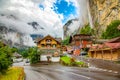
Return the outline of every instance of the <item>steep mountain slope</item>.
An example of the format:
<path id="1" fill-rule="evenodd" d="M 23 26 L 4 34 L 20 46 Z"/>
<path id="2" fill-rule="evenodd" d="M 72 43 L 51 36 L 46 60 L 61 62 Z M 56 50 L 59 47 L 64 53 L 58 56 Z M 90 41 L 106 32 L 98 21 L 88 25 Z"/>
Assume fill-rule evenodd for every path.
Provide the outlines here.
<path id="1" fill-rule="evenodd" d="M 1 40 L 10 45 L 11 46 L 31 46 L 35 45 L 33 41 L 31 36 L 29 35 L 31 30 L 31 33 L 35 31 L 41 30 L 41 32 L 44 31 L 44 28 L 40 26 L 37 22 L 31 22 L 25 23 L 25 22 L 23 23 L 17 16 L 10 14 L 0 14 L 0 34 Z M 24 28 L 25 27 L 27 28 Z"/>
<path id="2" fill-rule="evenodd" d="M 85 4 L 87 5 L 83 5 L 84 6 L 86 7 L 82 9 L 85 9 L 83 10 L 81 9 L 80 11 L 83 13 L 82 11 L 86 10 L 86 12 L 84 12 L 86 17 L 87 18 L 80 19 L 85 23 L 83 24 L 90 23 L 90 26 L 96 30 L 95 32 L 97 33 L 94 33 L 98 35 L 96 37 L 100 38 L 101 35 L 104 30 L 106 30 L 107 26 L 108 25 L 114 20 L 120 20 L 120 0 L 85 0 Z M 65 37 L 72 34 L 77 33 L 79 30 L 80 32 L 80 27 L 82 27 L 84 26 L 79 24 L 79 20 L 71 20 L 69 21 L 65 24 L 63 28 L 64 28 L 64 37 Z M 78 1 L 78 3 L 80 3 L 82 0 L 81 1 L 79 0 Z M 85 15 L 81 16 L 80 17 L 79 19 L 84 16 Z M 83 4 L 79 4 L 80 5 L 82 5 Z M 81 6 L 79 6 L 81 7 L 83 7 Z M 87 12 L 87 16 L 86 14 Z"/>
<path id="3" fill-rule="evenodd" d="M 120 20 L 120 0 L 89 0 L 90 10 L 92 16 L 92 20 L 93 20 L 95 26 L 95 23 L 98 23 L 100 25 L 98 26 L 102 28 L 100 29 L 104 29 L 102 30 L 106 29 L 107 25 L 111 23 L 111 21 L 116 20 Z"/>

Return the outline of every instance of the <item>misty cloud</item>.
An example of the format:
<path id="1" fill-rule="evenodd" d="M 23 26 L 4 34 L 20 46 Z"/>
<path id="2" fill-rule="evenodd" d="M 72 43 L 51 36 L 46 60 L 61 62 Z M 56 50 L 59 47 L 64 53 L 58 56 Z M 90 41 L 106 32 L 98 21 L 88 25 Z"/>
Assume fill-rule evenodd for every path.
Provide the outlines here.
<path id="1" fill-rule="evenodd" d="M 56 37 L 63 37 L 63 26 L 62 19 L 64 18 L 62 14 L 58 14 L 52 9 L 53 5 L 56 1 L 57 0 L 6 0 L 0 0 L 0 23 L 4 24 L 8 29 L 12 29 L 19 33 L 23 34 L 28 37 L 29 42 L 25 41 L 25 36 L 23 40 L 24 41 L 23 43 L 27 45 L 33 43 L 32 39 L 30 38 L 30 34 L 41 34 L 45 35 L 49 34 Z M 79 23 L 76 24 L 72 26 L 74 27 L 70 26 L 71 27 L 72 27 L 71 29 L 77 28 L 75 27 L 81 25 L 79 24 L 84 24 L 83 21 L 86 21 L 86 15 L 88 15 L 84 13 L 86 13 L 86 7 L 83 5 L 86 5 L 86 1 L 88 0 L 67 0 L 65 1 L 71 2 L 75 3 L 74 4 L 78 9 L 79 10 L 78 13 L 80 15 L 79 18 Z M 31 22 L 36 22 L 38 23 L 38 27 L 37 25 L 35 30 L 31 25 L 27 24 Z M 44 10 L 39 8 L 40 4 L 44 6 Z M 10 34 L 14 36 L 16 35 L 14 34 Z M 16 40 L 16 42 L 18 41 L 19 43 L 19 40 Z M 72 15 L 70 16 L 74 16 L 76 15 Z M 45 29 L 42 29 L 43 28 Z"/>

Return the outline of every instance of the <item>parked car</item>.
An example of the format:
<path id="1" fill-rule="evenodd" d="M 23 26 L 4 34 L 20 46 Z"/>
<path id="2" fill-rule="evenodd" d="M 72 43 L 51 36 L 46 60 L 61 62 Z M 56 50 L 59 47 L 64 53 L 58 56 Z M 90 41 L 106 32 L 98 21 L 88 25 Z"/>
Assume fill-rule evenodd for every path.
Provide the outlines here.
<path id="1" fill-rule="evenodd" d="M 30 62 L 29 59 L 26 59 L 25 63 L 29 63 Z"/>
<path id="2" fill-rule="evenodd" d="M 88 55 L 87 54 L 87 52 L 85 51 L 81 51 L 80 56 Z"/>

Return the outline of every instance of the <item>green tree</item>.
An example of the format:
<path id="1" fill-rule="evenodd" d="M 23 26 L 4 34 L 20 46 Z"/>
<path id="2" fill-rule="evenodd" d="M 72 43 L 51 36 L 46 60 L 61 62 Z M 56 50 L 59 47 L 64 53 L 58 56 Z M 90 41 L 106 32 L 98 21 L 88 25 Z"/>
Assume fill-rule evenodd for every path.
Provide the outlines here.
<path id="1" fill-rule="evenodd" d="M 28 58 L 29 54 L 28 52 L 28 48 L 20 48 L 18 51 L 18 53 L 22 55 L 23 58 Z"/>
<path id="2" fill-rule="evenodd" d="M 80 33 L 81 34 L 91 34 L 91 28 L 89 24 L 85 25 L 85 26 L 81 28 Z"/>
<path id="3" fill-rule="evenodd" d="M 69 45 L 70 36 L 67 36 L 62 42 L 63 45 Z"/>
<path id="4" fill-rule="evenodd" d="M 18 52 L 18 49 L 16 47 L 12 47 L 14 48 L 11 48 L 12 53 L 17 52 Z"/>
<path id="5" fill-rule="evenodd" d="M 11 67 L 12 61 L 12 50 L 9 46 L 5 46 L 1 41 L 0 44 L 0 73 L 4 73 L 9 67 L 10 65 Z"/>
<path id="6" fill-rule="evenodd" d="M 39 51 L 37 47 L 32 47 L 28 49 L 29 56 L 30 62 L 31 64 L 39 62 L 40 56 L 42 53 L 42 51 L 40 49 Z"/>
<path id="7" fill-rule="evenodd" d="M 120 30 L 117 29 L 117 28 L 120 24 L 120 20 L 115 20 L 111 22 L 107 27 L 106 32 L 105 30 L 102 34 L 102 38 L 106 39 L 110 39 L 120 36 Z"/>

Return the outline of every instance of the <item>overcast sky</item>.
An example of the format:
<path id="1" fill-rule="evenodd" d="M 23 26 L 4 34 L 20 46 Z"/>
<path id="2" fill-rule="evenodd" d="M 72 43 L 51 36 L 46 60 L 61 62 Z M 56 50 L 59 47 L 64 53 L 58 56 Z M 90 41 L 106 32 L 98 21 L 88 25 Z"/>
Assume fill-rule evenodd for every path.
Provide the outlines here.
<path id="1" fill-rule="evenodd" d="M 86 21 L 87 16 L 87 12 L 86 3 L 87 0 L 0 0 L 0 23 L 4 23 L 7 27 L 15 30 L 22 33 L 27 34 L 41 34 L 45 35 L 49 34 L 56 37 L 63 37 L 63 25 L 70 19 L 78 18 L 81 25 L 82 24 Z M 30 22 L 37 22 L 39 25 L 37 29 L 38 30 L 36 30 L 28 24 Z M 5 14 L 3 15 L 1 17 L 1 14 Z M 41 29 L 41 27 L 43 28 L 45 29 Z M 12 15 L 14 16 L 9 16 Z M 74 29 L 74 26 L 73 27 Z"/>

